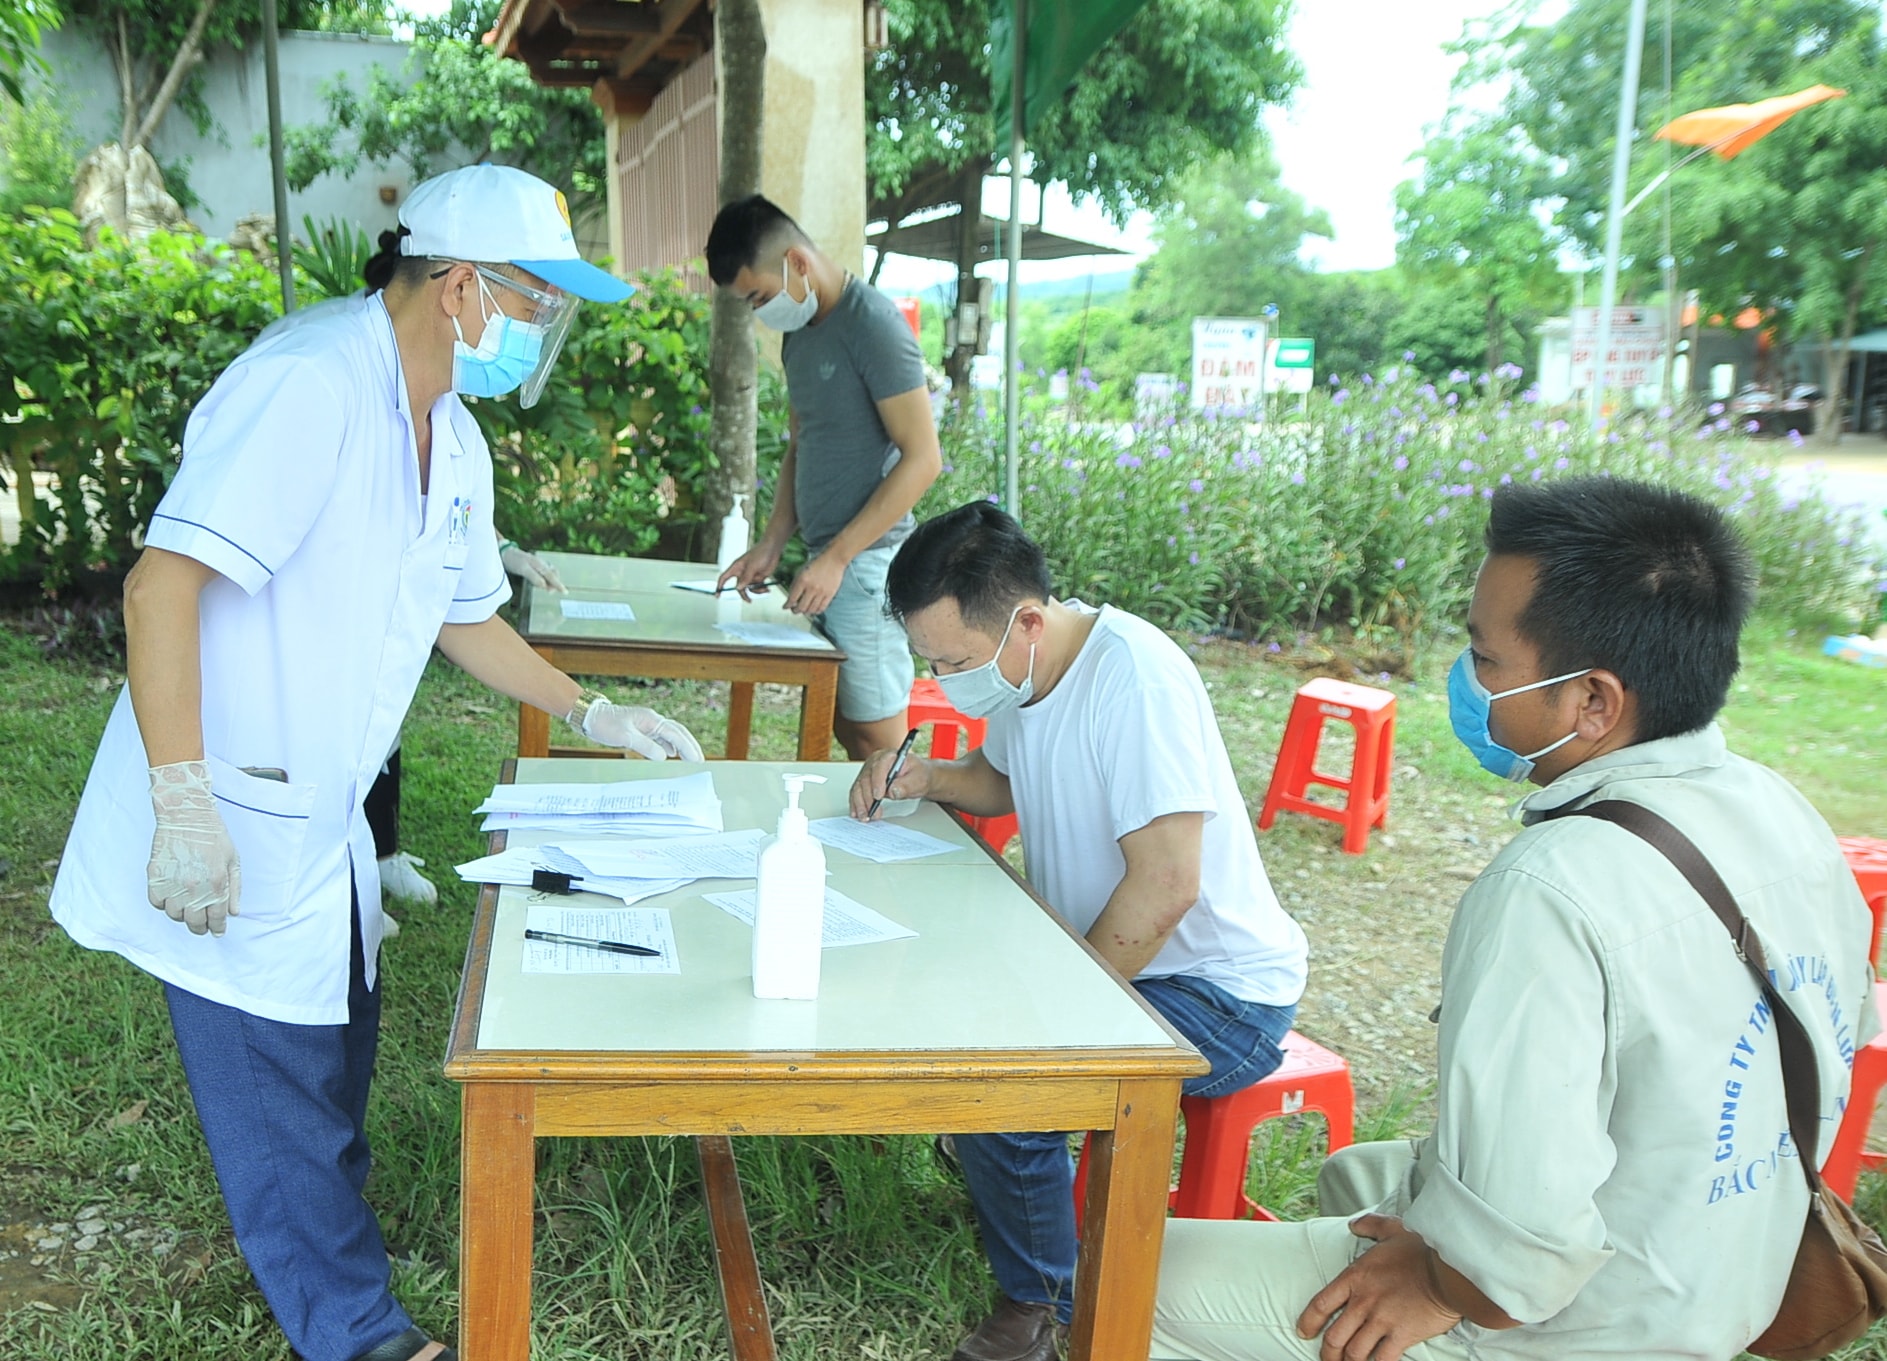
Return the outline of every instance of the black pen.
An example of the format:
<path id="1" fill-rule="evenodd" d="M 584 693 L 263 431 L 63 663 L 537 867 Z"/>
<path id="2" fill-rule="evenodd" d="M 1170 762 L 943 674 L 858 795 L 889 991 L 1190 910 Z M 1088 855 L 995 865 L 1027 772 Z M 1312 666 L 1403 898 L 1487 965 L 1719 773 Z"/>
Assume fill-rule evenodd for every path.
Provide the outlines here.
<path id="1" fill-rule="evenodd" d="M 908 732 L 906 738 L 898 750 L 886 779 L 885 788 L 887 795 L 899 774 L 919 734 L 919 728 L 913 727 Z M 882 796 L 873 800 L 867 814 L 867 822 L 876 815 L 883 800 Z"/>
<path id="2" fill-rule="evenodd" d="M 670 583 L 674 588 L 714 595 L 740 591 L 742 587 L 737 584 L 733 584 L 710 591 L 700 591 L 694 583 L 677 583 Z M 767 579 L 743 588 L 757 592 L 778 584 L 774 579 Z"/>
<path id="3" fill-rule="evenodd" d="M 643 957 L 661 957 L 661 951 L 643 946 L 613 941 L 595 940 L 551 932 L 528 929 L 524 932 L 525 939 Z"/>

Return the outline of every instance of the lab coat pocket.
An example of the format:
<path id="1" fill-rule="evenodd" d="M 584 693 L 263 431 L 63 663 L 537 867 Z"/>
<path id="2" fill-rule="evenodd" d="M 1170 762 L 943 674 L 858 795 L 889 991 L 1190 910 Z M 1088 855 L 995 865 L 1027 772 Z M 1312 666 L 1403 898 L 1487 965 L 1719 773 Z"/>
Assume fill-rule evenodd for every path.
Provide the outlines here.
<path id="1" fill-rule="evenodd" d="M 315 801 L 315 785 L 293 784 L 254 776 L 211 755 L 208 760 L 217 808 L 237 849 L 241 868 L 241 889 L 237 915 L 252 922 L 280 920 L 293 904 L 305 837 Z"/>

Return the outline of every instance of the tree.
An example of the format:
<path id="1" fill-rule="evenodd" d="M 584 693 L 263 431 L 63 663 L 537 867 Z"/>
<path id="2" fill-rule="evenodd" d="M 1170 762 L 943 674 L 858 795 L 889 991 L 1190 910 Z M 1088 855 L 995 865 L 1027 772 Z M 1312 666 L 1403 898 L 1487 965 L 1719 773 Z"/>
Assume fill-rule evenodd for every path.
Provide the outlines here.
<path id="1" fill-rule="evenodd" d="M 65 110 L 59 102 L 42 91 L 28 90 L 23 102 L 16 104 L 0 97 L 0 216 L 17 217 L 27 205 L 70 209 L 73 193 L 73 178 L 81 148 Z"/>
<path id="2" fill-rule="evenodd" d="M 449 14 L 418 22 L 406 69 L 410 85 L 376 65 L 360 92 L 342 75 L 322 88 L 327 120 L 287 130 L 287 172 L 290 185 L 299 191 L 324 174 L 351 175 L 363 160 L 378 165 L 402 161 L 416 179 L 483 160 L 519 166 L 568 191 L 576 214 L 596 213 L 602 207 L 606 157 L 602 117 L 585 90 L 539 87 L 523 63 L 505 59 L 480 40 L 495 22 L 501 0 L 454 0 Z"/>
<path id="3" fill-rule="evenodd" d="M 1259 142 L 1259 109 L 1287 98 L 1301 74 L 1281 42 L 1289 0 L 1153 0 L 1086 64 L 1079 78 L 1030 133 L 1028 175 L 1041 185 L 1064 180 L 1079 195 L 1093 196 L 1119 221 L 1135 208 L 1168 203 L 1177 174 L 1220 153 L 1244 154 Z M 960 204 L 959 289 L 968 289 L 980 223 L 981 180 L 1008 147 L 997 148 L 989 62 L 991 0 L 891 0 L 886 9 L 892 41 L 874 60 L 867 79 L 869 214 L 890 224 L 885 244 L 894 249 L 898 224 L 922 207 L 951 202 Z M 969 350 L 961 345 L 948 365 L 961 390 L 967 373 Z"/>
<path id="4" fill-rule="evenodd" d="M 710 321 L 710 446 L 715 462 L 704 489 L 706 533 L 718 543 L 720 522 L 731 507 L 754 490 L 758 383 L 757 357 L 751 306 L 729 288 L 714 288 Z M 714 17 L 722 78 L 718 201 L 722 206 L 758 192 L 761 180 L 766 36 L 760 0 L 720 0 Z M 748 502 L 744 512 L 750 526 L 758 521 L 758 506 Z"/>
<path id="5" fill-rule="evenodd" d="M 1432 137 L 1422 151 L 1422 171 L 1397 189 L 1398 262 L 1412 279 L 1449 281 L 1483 299 L 1484 370 L 1493 371 L 1504 361 L 1510 324 L 1531 313 L 1558 280 L 1554 244 L 1541 220 L 1539 206 L 1549 193 L 1547 170 L 1529 146 L 1506 130 L 1484 120 Z"/>
<path id="6" fill-rule="evenodd" d="M 1191 322 L 1196 315 L 1259 316 L 1267 305 L 1276 305 L 1281 318 L 1292 324 L 1305 306 L 1310 271 L 1299 256 L 1306 237 L 1333 234 L 1327 216 L 1281 185 L 1273 156 L 1263 147 L 1207 162 L 1170 185 L 1172 201 L 1160 211 L 1155 233 L 1157 252 L 1138 269 L 1129 298 L 1133 320 L 1146 339 L 1122 352 L 1143 370 L 1185 373 L 1190 368 Z"/>
<path id="7" fill-rule="evenodd" d="M 44 63 L 37 53 L 41 30 L 58 27 L 59 12 L 45 0 L 0 0 L 0 93 L 16 102 L 23 102 L 25 97 L 19 76 L 29 67 L 44 69 Z"/>

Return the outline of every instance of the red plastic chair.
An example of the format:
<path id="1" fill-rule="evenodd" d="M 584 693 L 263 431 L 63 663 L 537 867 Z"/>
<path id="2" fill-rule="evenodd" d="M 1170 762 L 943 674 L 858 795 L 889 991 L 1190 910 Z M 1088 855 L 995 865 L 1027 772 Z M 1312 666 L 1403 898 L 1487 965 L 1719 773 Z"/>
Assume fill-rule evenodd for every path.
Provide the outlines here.
<path id="1" fill-rule="evenodd" d="M 1293 1030 L 1284 1039 L 1284 1062 L 1271 1075 L 1242 1090 L 1214 1098 L 1182 1097 L 1179 1107 L 1187 1134 L 1178 1187 L 1169 1194 L 1169 1209 L 1179 1218 L 1213 1219 L 1276 1218 L 1245 1194 L 1251 1142 L 1256 1127 L 1266 1120 L 1302 1112 L 1320 1112 L 1328 1125 L 1328 1152 L 1348 1146 L 1354 1139 L 1354 1090 L 1346 1060 Z M 1089 1151 L 1085 1143 L 1073 1186 L 1078 1227 L 1084 1214 Z"/>
<path id="2" fill-rule="evenodd" d="M 1887 1157 L 1865 1150 L 1878 1097 L 1887 1084 L 1887 1029 L 1855 1051 L 1848 1104 L 1823 1168 L 1823 1181 L 1845 1199 L 1852 1199 L 1861 1169 L 1879 1167 Z M 1878 969 L 1882 923 L 1887 917 L 1887 842 L 1870 838 L 1840 838 L 1842 850 L 1867 902 L 1871 914 L 1870 961 Z M 1876 982 L 1872 995 L 1878 1017 L 1887 1018 L 1887 983 Z"/>
<path id="3" fill-rule="evenodd" d="M 949 703 L 937 681 L 931 678 L 919 678 L 914 683 L 908 706 L 908 723 L 915 728 L 928 724 L 932 726 L 929 754 L 932 759 L 951 760 L 981 745 L 986 733 L 986 720 L 965 717 Z M 974 831 L 1000 856 L 1020 830 L 1014 814 L 991 817 L 971 817 L 965 814 Z"/>
<path id="4" fill-rule="evenodd" d="M 1342 850 L 1348 854 L 1363 854 L 1371 827 L 1384 827 L 1389 799 L 1395 720 L 1395 697 L 1391 692 L 1327 678 L 1317 678 L 1298 689 L 1257 826 L 1269 831 L 1281 809 L 1338 822 L 1343 826 Z M 1325 774 L 1315 767 L 1325 721 L 1348 722 L 1356 732 L 1352 770 L 1346 778 Z M 1310 800 L 1307 792 L 1313 784 L 1345 791 L 1345 800 L 1341 808 Z"/>

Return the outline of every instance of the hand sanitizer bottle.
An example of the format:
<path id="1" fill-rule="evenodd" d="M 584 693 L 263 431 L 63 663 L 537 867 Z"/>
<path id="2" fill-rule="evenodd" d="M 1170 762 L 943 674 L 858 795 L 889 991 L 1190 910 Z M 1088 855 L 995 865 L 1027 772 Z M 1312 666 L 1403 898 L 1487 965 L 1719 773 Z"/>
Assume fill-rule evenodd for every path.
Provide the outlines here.
<path id="1" fill-rule="evenodd" d="M 756 998 L 810 1000 L 817 997 L 820 972 L 826 868 L 822 844 L 809 834 L 808 819 L 799 805 L 800 792 L 807 783 L 824 783 L 822 775 L 783 774 L 788 803 L 779 820 L 777 834 L 763 842 L 758 853 L 756 903 L 753 933 L 753 988 Z"/>
<path id="2" fill-rule="evenodd" d="M 750 546 L 750 526 L 744 514 L 741 501 L 736 496 L 722 523 L 716 565 L 718 570 L 724 571 L 738 558 L 747 552 Z"/>

